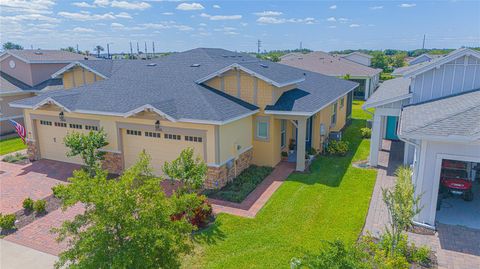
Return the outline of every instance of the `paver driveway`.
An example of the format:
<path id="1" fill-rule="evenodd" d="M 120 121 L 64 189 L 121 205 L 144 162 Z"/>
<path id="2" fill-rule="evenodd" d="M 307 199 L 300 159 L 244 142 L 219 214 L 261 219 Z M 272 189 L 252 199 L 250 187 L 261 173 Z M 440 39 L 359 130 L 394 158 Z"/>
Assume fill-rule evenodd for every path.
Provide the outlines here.
<path id="1" fill-rule="evenodd" d="M 4 162 L 0 162 L 0 212 L 4 214 L 13 213 L 22 209 L 22 203 L 25 198 L 29 197 L 35 200 L 45 198 L 52 194 L 51 188 L 56 185 L 66 182 L 67 178 L 71 176 L 73 170 L 81 168 L 78 165 L 55 161 L 47 160 L 40 160 L 35 162 L 24 165 L 14 164 Z"/>

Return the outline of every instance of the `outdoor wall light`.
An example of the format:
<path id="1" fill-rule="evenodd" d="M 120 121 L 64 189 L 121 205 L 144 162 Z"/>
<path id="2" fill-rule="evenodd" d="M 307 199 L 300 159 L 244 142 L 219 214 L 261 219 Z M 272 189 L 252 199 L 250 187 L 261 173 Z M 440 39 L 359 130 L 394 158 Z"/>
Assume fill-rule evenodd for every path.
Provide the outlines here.
<path id="1" fill-rule="evenodd" d="M 65 120 L 64 112 L 63 111 L 59 113 L 59 117 L 60 121 L 64 122 Z"/>
<path id="2" fill-rule="evenodd" d="M 158 119 L 155 123 L 155 129 L 156 131 L 160 131 L 161 129 L 160 125 L 160 121 Z"/>

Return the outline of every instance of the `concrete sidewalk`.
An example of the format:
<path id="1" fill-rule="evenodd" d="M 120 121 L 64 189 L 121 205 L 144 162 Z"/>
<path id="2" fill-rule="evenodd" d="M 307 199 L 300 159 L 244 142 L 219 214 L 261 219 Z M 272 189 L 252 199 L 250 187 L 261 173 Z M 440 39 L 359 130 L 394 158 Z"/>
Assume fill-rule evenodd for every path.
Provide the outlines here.
<path id="1" fill-rule="evenodd" d="M 0 239 L 0 269 L 37 269 L 52 268 L 57 259 L 57 257 L 53 255 L 42 252 L 11 242 Z"/>

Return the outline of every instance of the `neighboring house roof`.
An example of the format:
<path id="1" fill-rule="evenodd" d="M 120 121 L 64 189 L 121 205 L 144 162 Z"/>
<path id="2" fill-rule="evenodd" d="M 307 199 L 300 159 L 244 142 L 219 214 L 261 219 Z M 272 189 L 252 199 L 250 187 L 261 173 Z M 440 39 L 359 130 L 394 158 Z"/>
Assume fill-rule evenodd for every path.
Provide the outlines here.
<path id="1" fill-rule="evenodd" d="M 402 109 L 399 132 L 399 135 L 410 138 L 443 139 L 449 139 L 453 140 L 458 139 L 476 140 L 480 139 L 480 101 L 480 89 L 476 90 L 412 105 L 406 106 Z"/>
<path id="2" fill-rule="evenodd" d="M 389 103 L 406 99 L 411 97 L 410 88 L 410 84 L 411 82 L 409 78 L 394 78 L 396 79 L 387 80 L 382 82 L 375 92 L 369 98 L 364 104 L 363 107 L 365 109 L 382 105 Z"/>
<path id="3" fill-rule="evenodd" d="M 49 86 L 58 86 L 62 85 L 62 79 L 49 79 L 42 82 L 36 85 L 31 86 L 15 78 L 1 71 L 0 72 L 0 93 L 27 91 L 28 92 L 33 92 L 40 91 L 45 88 Z"/>
<path id="4" fill-rule="evenodd" d="M 117 67 L 117 65 L 121 65 L 130 60 L 93 60 L 95 61 L 89 60 L 84 60 L 80 61 L 76 61 L 69 64 L 64 67 L 56 72 L 50 77 L 55 78 L 59 78 L 63 74 L 73 68 L 79 66 L 96 74 L 104 78 L 110 77 L 114 68 L 114 63 Z"/>
<path id="5" fill-rule="evenodd" d="M 431 54 L 425 53 L 423 54 L 422 54 L 416 57 L 408 59 L 407 61 L 408 63 L 413 62 L 424 57 L 426 57 L 430 59 L 431 60 L 435 59 L 436 58 L 442 57 L 445 55 L 443 54 Z"/>
<path id="6" fill-rule="evenodd" d="M 95 57 L 89 56 L 89 57 L 84 55 L 60 50 L 7 50 L 0 54 L 0 58 L 4 56 L 9 55 L 13 56 L 27 63 L 69 63 L 73 61 L 80 60 L 84 60 L 85 58 L 90 59 L 96 59 Z"/>
<path id="7" fill-rule="evenodd" d="M 352 52 L 348 54 L 339 54 L 340 57 L 347 57 L 353 55 L 357 55 L 370 59 L 374 58 L 373 57 L 373 56 L 357 51 L 353 52 Z"/>
<path id="8" fill-rule="evenodd" d="M 336 76 L 336 77 L 348 75 L 356 77 L 372 77 L 380 73 L 383 70 L 369 67 L 349 60 L 342 57 L 334 56 L 328 53 L 318 51 L 305 54 L 292 54 L 282 57 L 280 62 L 287 65 L 319 73 L 330 76 Z"/>
<path id="9" fill-rule="evenodd" d="M 63 107 L 67 110 L 82 113 L 103 114 L 121 116 L 128 116 L 149 108 L 173 121 L 181 121 L 220 124 L 258 112 L 258 107 L 199 83 L 203 79 L 213 74 L 218 74 L 236 65 L 252 71 L 256 77 L 265 77 L 273 82 L 284 83 L 290 81 L 304 81 L 297 84 L 307 97 L 296 97 L 294 103 L 293 110 L 303 109 L 308 112 L 314 107 L 318 108 L 339 98 L 342 93 L 352 90 L 359 84 L 352 82 L 330 77 L 271 62 L 261 60 L 246 54 L 232 52 L 221 49 L 212 49 L 201 48 L 150 60 L 127 60 L 111 61 L 110 78 L 67 91 L 52 91 L 39 96 L 11 103 L 12 107 L 35 108 L 47 102 L 51 102 Z M 90 65 L 90 61 L 83 61 L 82 64 Z M 282 94 L 279 101 L 285 99 Z M 324 96 L 321 103 L 320 96 Z"/>

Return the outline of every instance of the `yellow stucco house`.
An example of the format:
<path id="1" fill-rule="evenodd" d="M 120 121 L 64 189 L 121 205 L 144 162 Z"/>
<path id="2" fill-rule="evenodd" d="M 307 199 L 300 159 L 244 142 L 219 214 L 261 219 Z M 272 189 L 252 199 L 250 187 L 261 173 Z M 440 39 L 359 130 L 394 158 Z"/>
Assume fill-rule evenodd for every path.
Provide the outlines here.
<path id="1" fill-rule="evenodd" d="M 199 48 L 148 61 L 132 60 L 78 61 L 68 65 L 52 76 L 63 79 L 65 91 L 53 91 L 43 95 L 11 103 L 10 107 L 23 108 L 26 125 L 29 157 L 33 160 L 44 158 L 67 162 L 81 163 L 80 158 L 68 158 L 65 154 L 67 150 L 63 143 L 63 137 L 71 131 L 86 132 L 103 128 L 108 135 L 109 143 L 104 149 L 107 153 L 104 167 L 114 173 L 120 173 L 134 163 L 142 149 L 150 154 L 155 172 L 161 176 L 163 162 L 174 160 L 185 147 L 192 147 L 197 155 L 204 159 L 209 169 L 205 188 L 217 188 L 223 186 L 251 164 L 273 166 L 281 162 L 281 151 L 288 151 L 291 143 L 293 150 L 290 155 L 296 163 L 296 170 L 301 171 L 305 170 L 305 153 L 310 147 L 321 152 L 330 132 L 342 130 L 351 111 L 351 105 L 347 101 L 347 95 L 359 84 L 284 65 L 261 60 L 246 54 L 219 49 Z"/>

